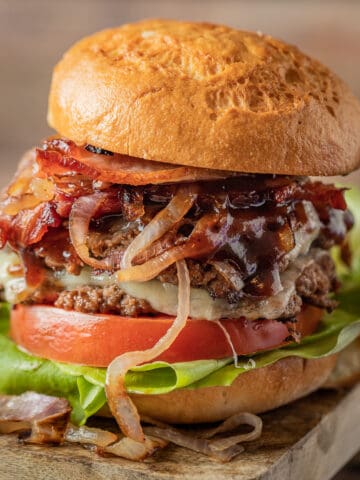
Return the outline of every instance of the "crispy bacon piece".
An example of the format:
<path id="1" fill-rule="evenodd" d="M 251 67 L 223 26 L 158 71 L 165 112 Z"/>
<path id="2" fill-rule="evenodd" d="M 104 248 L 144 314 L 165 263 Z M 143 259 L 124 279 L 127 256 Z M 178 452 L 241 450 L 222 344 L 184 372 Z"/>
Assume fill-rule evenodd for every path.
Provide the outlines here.
<path id="1" fill-rule="evenodd" d="M 56 211 L 60 217 L 65 218 L 65 219 L 69 217 L 71 210 L 73 204 L 75 199 L 73 196 L 67 194 L 60 191 L 56 193 L 55 200 L 54 202 Z"/>
<path id="2" fill-rule="evenodd" d="M 42 259 L 36 256 L 35 252 L 30 248 L 22 248 L 19 252 L 23 267 L 25 277 L 28 288 L 29 287 L 35 288 L 41 285 L 44 281 L 46 277 L 46 271 L 43 265 Z"/>
<path id="3" fill-rule="evenodd" d="M 44 143 L 43 149 L 37 149 L 37 160 L 42 171 L 49 175 L 67 175 L 73 173 L 80 173 L 96 180 L 120 184 L 137 185 L 157 184 L 175 182 L 184 182 L 226 178 L 236 175 L 232 172 L 221 171 L 175 165 L 117 154 L 111 156 L 90 152 L 86 149 L 78 146 L 72 141 L 64 139 L 50 139 Z"/>
<path id="4" fill-rule="evenodd" d="M 0 224 L 6 238 L 12 245 L 16 245 L 17 248 L 24 247 L 35 244 L 40 241 L 49 228 L 55 228 L 60 226 L 62 221 L 56 210 L 55 205 L 51 202 L 45 202 L 32 209 L 22 210 L 14 217 L 4 215 L 1 219 Z"/>
<path id="5" fill-rule="evenodd" d="M 72 176 L 76 174 L 82 174 L 95 180 L 100 177 L 99 171 L 86 165 L 72 157 L 69 157 L 56 150 L 48 150 L 36 149 L 36 160 L 39 166 L 41 175 L 46 176 L 48 175 L 53 176 Z"/>
<path id="6" fill-rule="evenodd" d="M 66 429 L 70 418 L 71 408 L 67 400 L 60 398 L 47 396 L 33 392 L 27 392 L 18 396 L 0 396 L 0 433 L 10 433 L 16 431 L 23 431 L 21 437 L 26 443 L 45 444 L 59 444 L 63 442 Z"/>
<path id="7" fill-rule="evenodd" d="M 34 208 L 21 210 L 18 214 L 13 216 L 4 214 L 0 215 L 0 248 L 3 248 L 8 240 L 16 250 L 36 244 L 41 241 L 50 228 L 56 228 L 60 227 L 64 219 L 69 218 L 72 207 L 78 197 L 66 194 L 58 191 L 53 201 L 42 203 Z M 101 193 L 103 200 L 99 205 L 96 213 L 93 218 L 96 219 L 110 214 L 123 213 L 128 220 L 134 219 L 143 214 L 144 210 L 142 193 L 129 191 L 127 187 L 120 187 L 116 188 L 111 188 Z"/>
<path id="8" fill-rule="evenodd" d="M 4 248 L 8 239 L 9 233 L 9 228 L 11 224 L 11 220 L 10 217 L 4 216 L 0 217 L 0 249 Z"/>
<path id="9" fill-rule="evenodd" d="M 345 211 L 347 207 L 346 202 L 344 197 L 344 193 L 346 189 L 341 189 L 332 184 L 325 184 L 321 182 L 308 182 L 301 186 L 300 191 L 296 193 L 295 198 L 299 198 L 310 201 L 314 204 L 315 207 L 320 207 L 326 205 L 334 209 Z"/>
<path id="10" fill-rule="evenodd" d="M 0 433 L 4 434 L 18 432 L 20 439 L 26 443 L 42 445 L 51 444 L 56 446 L 65 442 L 89 445 L 95 445 L 100 453 L 104 452 L 132 460 L 139 461 L 151 455 L 159 448 L 164 448 L 169 442 L 146 436 L 146 444 L 141 444 L 124 437 L 119 439 L 119 435 L 98 428 L 76 427 L 69 423 L 71 408 L 67 400 L 61 398 L 53 397 L 33 392 L 27 392 L 18 396 L 0 396 Z"/>
<path id="11" fill-rule="evenodd" d="M 340 189 L 332 184 L 326 184 L 317 181 L 317 182 L 294 183 L 286 185 L 282 187 L 274 189 L 272 194 L 273 200 L 277 203 L 286 203 L 295 200 L 306 200 L 312 202 L 315 207 L 321 207 L 325 205 L 335 209 L 346 210 L 346 202 L 344 196 L 345 189 Z"/>
<path id="12" fill-rule="evenodd" d="M 50 229 L 44 236 L 40 242 L 34 247 L 34 252 L 36 256 L 44 260 L 46 266 L 55 269 L 66 269 L 69 273 L 74 274 L 80 273 L 83 263 L 76 253 L 74 248 L 70 241 L 68 230 L 63 227 Z"/>

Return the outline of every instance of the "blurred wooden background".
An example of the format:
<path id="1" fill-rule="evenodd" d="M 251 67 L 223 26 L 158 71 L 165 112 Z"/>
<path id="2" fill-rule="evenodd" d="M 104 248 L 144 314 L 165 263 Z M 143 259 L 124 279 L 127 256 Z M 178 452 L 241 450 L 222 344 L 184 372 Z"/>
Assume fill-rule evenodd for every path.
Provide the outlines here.
<path id="1" fill-rule="evenodd" d="M 21 153 L 50 133 L 46 123 L 46 104 L 52 68 L 67 48 L 76 40 L 97 30 L 146 17 L 170 17 L 182 19 L 205 20 L 224 23 L 245 29 L 262 31 L 294 43 L 332 68 L 348 82 L 360 97 L 360 1 L 339 1 L 233 0 L 131 0 L 0 0 L 0 151 L 1 173 L 0 187 L 7 182 Z"/>

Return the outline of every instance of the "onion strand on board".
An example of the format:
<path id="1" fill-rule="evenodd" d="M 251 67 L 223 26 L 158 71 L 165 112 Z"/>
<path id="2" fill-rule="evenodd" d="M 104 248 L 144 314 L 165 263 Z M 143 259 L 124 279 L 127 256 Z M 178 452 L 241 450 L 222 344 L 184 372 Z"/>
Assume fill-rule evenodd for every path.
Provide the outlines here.
<path id="1" fill-rule="evenodd" d="M 139 351 L 129 352 L 119 356 L 113 360 L 107 370 L 106 389 L 107 398 L 111 412 L 117 421 L 124 435 L 136 441 L 144 442 L 145 438 L 141 427 L 139 414 L 134 404 L 126 392 L 125 377 L 128 370 L 139 364 L 151 361 L 170 347 L 186 324 L 190 308 L 190 281 L 188 269 L 185 260 L 176 262 L 179 286 L 178 291 L 178 297 L 177 316 L 172 325 L 165 334 L 152 348 L 144 351 Z"/>
<path id="2" fill-rule="evenodd" d="M 261 418 L 254 414 L 246 412 L 240 412 L 240 413 L 233 415 L 227 419 L 217 427 L 206 431 L 202 434 L 202 438 L 212 438 L 218 434 L 230 432 L 242 425 L 248 425 L 254 428 L 253 430 L 247 433 L 238 434 L 223 438 L 212 440 L 211 447 L 214 450 L 221 450 L 226 449 L 235 444 L 255 440 L 261 436 L 262 432 L 262 422 Z"/>
<path id="3" fill-rule="evenodd" d="M 206 439 L 192 436 L 177 429 L 170 427 L 170 426 L 166 428 L 152 427 L 145 427 L 144 430 L 148 436 L 149 435 L 166 440 L 177 445 L 208 456 L 213 458 L 218 461 L 223 462 L 227 462 L 240 453 L 244 451 L 244 447 L 238 444 L 232 445 L 226 449 L 220 450 L 212 449 L 210 441 Z"/>
<path id="4" fill-rule="evenodd" d="M 95 428 L 84 426 L 79 427 L 72 424 L 69 424 L 66 429 L 64 439 L 68 442 L 72 443 L 89 444 L 95 445 L 99 447 L 106 447 L 114 443 L 118 440 L 118 435 L 103 429 Z"/>
<path id="5" fill-rule="evenodd" d="M 261 418 L 253 414 L 245 412 L 241 412 L 233 415 L 223 422 L 217 427 L 203 430 L 197 430 L 194 432 L 184 431 L 180 429 L 176 429 L 171 426 L 147 417 L 142 417 L 142 421 L 153 426 L 143 428 L 145 433 L 166 440 L 175 444 L 209 456 L 220 462 L 227 462 L 229 461 L 244 450 L 242 443 L 252 441 L 257 439 L 261 436 L 262 430 L 262 422 Z M 247 433 L 234 434 L 223 438 L 213 438 L 217 435 L 231 432 L 243 425 L 247 425 L 252 427 L 251 431 Z"/>
<path id="6" fill-rule="evenodd" d="M 104 448 L 104 452 L 123 458 L 136 461 L 140 461 L 152 455 L 156 451 L 167 446 L 169 441 L 145 435 L 144 442 L 139 442 L 135 441 L 128 437 L 122 437 L 119 441 Z"/>
<path id="7" fill-rule="evenodd" d="M 166 207 L 161 210 L 149 223 L 144 229 L 129 245 L 125 252 L 121 262 L 121 268 L 124 269 L 131 267 L 134 258 L 162 236 L 184 217 L 193 205 L 196 198 L 196 188 L 192 184 L 180 187 Z"/>

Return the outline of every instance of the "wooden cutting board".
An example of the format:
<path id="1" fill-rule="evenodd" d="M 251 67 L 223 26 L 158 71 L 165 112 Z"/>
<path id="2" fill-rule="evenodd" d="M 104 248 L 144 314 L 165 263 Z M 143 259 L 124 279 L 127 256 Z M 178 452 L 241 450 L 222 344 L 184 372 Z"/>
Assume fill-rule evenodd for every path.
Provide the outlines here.
<path id="1" fill-rule="evenodd" d="M 34 479 L 39 480 L 110 480 L 117 479 L 138 480 L 142 479 L 227 480 L 233 479 L 244 480 L 323 480 L 330 479 L 360 448 L 360 384 L 350 390 L 340 392 L 320 391 L 293 404 L 263 415 L 264 425 L 264 433 L 258 441 L 247 444 L 245 452 L 228 464 L 219 464 L 205 457 L 174 446 L 169 447 L 141 464 L 116 458 L 103 458 L 79 446 L 43 447 L 18 445 L 17 436 L 0 436 L 0 480 Z"/>

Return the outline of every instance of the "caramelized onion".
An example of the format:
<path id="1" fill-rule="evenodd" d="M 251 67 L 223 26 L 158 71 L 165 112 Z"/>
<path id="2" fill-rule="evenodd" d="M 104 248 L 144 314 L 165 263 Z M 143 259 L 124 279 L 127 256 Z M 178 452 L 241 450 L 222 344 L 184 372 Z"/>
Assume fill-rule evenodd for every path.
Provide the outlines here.
<path id="1" fill-rule="evenodd" d="M 241 412 L 230 417 L 215 428 L 194 431 L 192 432 L 187 431 L 185 432 L 145 416 L 142 420 L 155 426 L 148 427 L 144 427 L 144 433 L 164 439 L 175 444 L 206 455 L 218 461 L 225 462 L 229 461 L 244 450 L 242 443 L 258 439 L 261 435 L 262 431 L 262 421 L 260 417 L 246 412 Z M 247 425 L 253 428 L 251 432 L 238 434 L 216 439 L 215 436 L 233 431 L 243 425 Z"/>
<path id="2" fill-rule="evenodd" d="M 262 433 L 262 419 L 256 415 L 246 412 L 241 412 L 228 418 L 216 428 L 208 430 L 202 434 L 202 438 L 212 438 L 218 434 L 231 432 L 242 425 L 250 425 L 253 429 L 249 432 L 212 440 L 211 445 L 211 450 L 223 450 L 239 443 L 252 441 L 258 439 Z"/>
<path id="3" fill-rule="evenodd" d="M 69 424 L 65 433 L 65 441 L 72 443 L 79 443 L 83 445 L 95 445 L 100 453 L 105 453 L 135 461 L 139 461 L 143 460 L 154 453 L 157 449 L 166 447 L 168 442 L 162 439 L 153 438 L 146 435 L 144 443 L 135 441 L 127 437 L 123 437 L 119 439 L 119 435 L 103 429 L 95 428 L 84 426 L 79 427 Z"/>
<path id="4" fill-rule="evenodd" d="M 200 433 L 195 432 L 191 434 L 163 424 L 159 426 L 158 422 L 147 419 L 148 423 L 155 423 L 156 427 L 145 427 L 144 431 L 148 434 L 171 441 L 173 443 L 206 455 L 222 462 L 230 461 L 233 457 L 241 453 L 244 449 L 241 443 L 251 441 L 260 437 L 262 430 L 262 422 L 260 418 L 250 413 L 240 413 L 234 415 L 222 423 L 219 427 L 204 431 Z M 223 438 L 217 439 L 212 438 L 218 434 L 227 433 L 242 425 L 248 425 L 253 427 L 252 431 L 248 433 L 237 434 Z"/>
<path id="5" fill-rule="evenodd" d="M 203 454 L 213 458 L 216 460 L 224 463 L 229 461 L 240 453 L 244 451 L 244 447 L 241 445 L 233 445 L 226 449 L 220 450 L 212 449 L 210 440 L 193 436 L 168 426 L 167 428 L 151 427 L 145 427 L 144 430 L 146 434 L 161 438 L 175 444 Z"/>
<path id="6" fill-rule="evenodd" d="M 17 215 L 20 211 L 34 208 L 38 206 L 42 203 L 42 200 L 38 198 L 32 194 L 24 194 L 20 197 L 8 197 L 3 203 L 2 210 L 5 214 L 13 216 Z"/>
<path id="7" fill-rule="evenodd" d="M 240 292 L 244 286 L 244 282 L 241 278 L 237 269 L 227 261 L 210 260 L 208 263 L 212 265 L 215 269 L 224 279 L 228 283 L 237 291 Z"/>
<path id="8" fill-rule="evenodd" d="M 90 252 L 87 244 L 87 240 L 90 223 L 103 204 L 108 200 L 109 196 L 106 192 L 98 192 L 92 195 L 81 197 L 75 201 L 70 212 L 69 223 L 69 231 L 71 242 L 77 254 L 84 263 L 91 266 L 96 269 L 111 270 L 119 266 L 120 261 L 116 254 L 99 260 L 90 256 Z"/>
<path id="9" fill-rule="evenodd" d="M 40 178 L 34 177 L 31 181 L 29 185 L 29 189 L 33 194 L 37 198 L 42 201 L 49 201 L 53 199 L 55 192 L 55 186 L 51 181 L 47 179 Z"/>
<path id="10" fill-rule="evenodd" d="M 154 452 L 160 448 L 164 448 L 168 443 L 167 441 L 159 438 L 154 438 L 150 436 L 146 435 L 143 442 L 138 442 L 128 437 L 121 438 L 118 442 L 109 446 L 104 449 L 104 452 L 124 458 L 135 461 L 143 460 L 154 453 Z"/>
<path id="11" fill-rule="evenodd" d="M 185 258 L 190 258 L 194 256 L 205 255 L 215 250 L 224 233 L 223 228 L 218 232 L 212 233 L 212 227 L 216 226 L 219 220 L 219 214 L 206 214 L 197 223 L 192 233 L 188 239 L 184 244 L 174 247 L 140 265 L 136 265 L 117 272 L 117 277 L 120 282 L 136 281 L 141 282 L 147 281 L 156 277 L 164 270 L 174 263 Z"/>
<path id="12" fill-rule="evenodd" d="M 4 201 L 2 210 L 5 214 L 13 216 L 18 214 L 21 210 L 32 209 L 44 202 L 47 202 L 53 199 L 54 195 L 54 185 L 48 180 L 34 177 L 27 185 L 27 190 L 20 195 L 22 196 L 10 196 Z"/>
<path id="13" fill-rule="evenodd" d="M 165 208 L 160 211 L 149 223 L 144 229 L 132 242 L 128 247 L 124 254 L 121 264 L 122 270 L 131 267 L 132 261 L 135 257 L 163 235 L 182 219 L 191 208 L 196 198 L 196 191 L 194 186 L 189 185 L 179 189 Z"/>
<path id="14" fill-rule="evenodd" d="M 31 428 L 31 423 L 28 421 L 18 421 L 4 420 L 0 420 L 0 433 L 3 434 L 8 434 L 16 432 L 30 430 Z"/>
<path id="15" fill-rule="evenodd" d="M 101 429 L 97 428 L 93 428 L 85 426 L 77 427 L 71 424 L 69 424 L 66 430 L 65 435 L 65 441 L 72 443 L 91 444 L 100 447 L 106 447 L 114 443 L 118 440 L 118 436 L 111 432 Z"/>
<path id="16" fill-rule="evenodd" d="M 218 320 L 213 320 L 219 327 L 222 331 L 231 349 L 233 358 L 234 360 L 234 364 L 235 368 L 238 368 L 238 356 L 236 352 L 236 350 L 234 346 L 230 335 L 225 326 Z"/>
<path id="17" fill-rule="evenodd" d="M 211 451 L 208 439 L 200 438 L 169 426 L 162 428 L 154 426 L 156 427 L 144 427 L 144 431 L 146 434 L 161 438 L 175 444 L 206 455 L 211 455 Z M 216 452 L 212 456 L 217 457 Z"/>
<path id="18" fill-rule="evenodd" d="M 1 210 L 8 215 L 15 215 L 22 210 L 34 208 L 43 202 L 51 200 L 54 195 L 54 186 L 49 180 L 37 178 L 36 175 L 38 167 L 35 161 L 36 153 L 34 149 L 25 153 L 18 167 L 17 171 L 13 180 L 7 188 L 7 197 L 2 203 Z"/>
<path id="19" fill-rule="evenodd" d="M 150 349 L 143 351 L 128 352 L 114 359 L 108 368 L 106 382 L 106 392 L 109 405 L 112 413 L 116 419 L 121 429 L 126 436 L 138 442 L 144 442 L 144 435 L 141 427 L 139 415 L 135 406 L 126 392 L 125 381 L 125 376 L 128 370 L 139 364 L 151 361 L 170 347 L 186 324 L 187 319 L 189 315 L 190 303 L 190 280 L 187 266 L 185 261 L 177 262 L 178 285 L 178 313 L 172 325 L 163 337 Z"/>
<path id="20" fill-rule="evenodd" d="M 19 196 L 23 194 L 28 190 L 30 182 L 32 181 L 35 172 L 37 168 L 37 164 L 35 163 L 36 154 L 35 148 L 26 152 L 23 156 L 18 166 L 17 171 L 13 180 L 7 188 L 7 194 L 10 196 Z"/>

